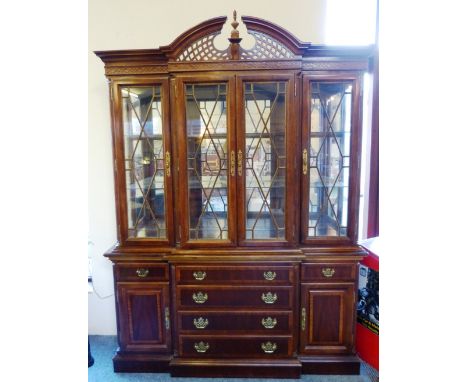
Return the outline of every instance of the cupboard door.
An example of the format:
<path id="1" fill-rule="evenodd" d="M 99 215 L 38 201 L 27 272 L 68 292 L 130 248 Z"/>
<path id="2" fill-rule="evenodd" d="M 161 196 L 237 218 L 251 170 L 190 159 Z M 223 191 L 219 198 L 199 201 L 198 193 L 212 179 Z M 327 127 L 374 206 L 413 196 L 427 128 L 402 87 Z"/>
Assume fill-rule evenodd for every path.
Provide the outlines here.
<path id="1" fill-rule="evenodd" d="M 341 283 L 339 284 L 302 284 L 301 295 L 300 351 L 304 354 L 341 354 L 350 353 L 352 350 L 355 316 L 354 304 L 355 298 L 355 283 Z"/>
<path id="2" fill-rule="evenodd" d="M 118 316 L 120 329 L 119 334 L 119 344 L 122 351 L 142 351 L 166 353 L 170 351 L 171 338 L 170 331 L 169 287 L 168 283 L 147 283 L 143 284 L 135 283 L 117 283 L 118 303 Z"/>
<path id="3" fill-rule="evenodd" d="M 359 82 L 355 76 L 344 77 L 333 76 L 323 77 L 304 76 L 303 94 L 302 165 L 302 237 L 304 243 L 335 242 L 348 242 L 356 240 L 357 226 L 359 187 L 359 143 L 360 139 Z"/>
<path id="4" fill-rule="evenodd" d="M 140 80 L 136 82 L 116 82 L 114 88 L 115 132 L 116 183 L 119 219 L 119 232 L 122 242 L 137 244 L 148 243 L 166 245 L 173 242 L 172 178 L 169 124 L 169 99 L 168 83 L 166 79 L 159 80 Z"/>
<path id="5" fill-rule="evenodd" d="M 234 245 L 236 241 L 235 192 L 235 154 L 234 117 L 234 82 L 231 77 L 218 77 L 178 78 L 176 83 L 178 126 L 180 181 L 180 216 L 181 242 L 185 247 L 206 246 L 225 246 Z"/>
<path id="6" fill-rule="evenodd" d="M 294 75 L 272 75 L 266 76 L 238 76 L 237 85 L 237 103 L 238 129 L 237 134 L 238 150 L 237 154 L 238 168 L 238 224 L 240 240 L 243 245 L 289 245 L 294 239 L 294 212 L 293 206 L 295 190 L 294 173 L 293 174 L 295 151 L 294 86 Z"/>

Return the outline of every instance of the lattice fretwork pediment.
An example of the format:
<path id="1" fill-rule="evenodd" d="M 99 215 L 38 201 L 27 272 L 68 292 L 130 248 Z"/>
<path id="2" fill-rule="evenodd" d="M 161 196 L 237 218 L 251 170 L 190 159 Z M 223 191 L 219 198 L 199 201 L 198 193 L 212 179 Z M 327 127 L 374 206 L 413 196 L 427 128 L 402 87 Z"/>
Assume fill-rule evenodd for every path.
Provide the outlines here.
<path id="1" fill-rule="evenodd" d="M 252 49 L 246 50 L 241 47 L 241 60 L 256 59 L 283 59 L 294 58 L 295 56 L 291 50 L 274 38 L 266 34 L 259 32 L 255 31 L 255 32 L 250 31 L 249 34 L 255 38 L 255 44 Z"/>
<path id="2" fill-rule="evenodd" d="M 199 39 L 190 45 L 185 49 L 182 52 L 177 58 L 176 61 L 207 61 L 228 60 L 228 50 L 220 50 L 215 47 L 214 42 L 215 37 L 221 33 L 219 32 L 210 34 Z"/>
<path id="3" fill-rule="evenodd" d="M 236 56 L 241 60 L 251 60 L 290 59 L 299 57 L 283 43 L 269 33 L 269 29 L 264 29 L 256 30 L 248 28 L 248 33 L 255 39 L 255 43 L 251 49 L 244 49 L 241 42 L 242 38 L 237 39 L 235 43 L 240 43 L 240 55 Z M 208 61 L 222 61 L 231 59 L 230 50 L 232 46 L 232 34 L 231 37 L 231 46 L 224 50 L 219 50 L 214 43 L 215 38 L 221 33 L 221 28 L 217 31 L 212 30 L 205 35 L 189 43 L 178 55 L 175 60 L 179 62 Z M 238 31 L 234 30 L 236 37 L 238 37 Z"/>

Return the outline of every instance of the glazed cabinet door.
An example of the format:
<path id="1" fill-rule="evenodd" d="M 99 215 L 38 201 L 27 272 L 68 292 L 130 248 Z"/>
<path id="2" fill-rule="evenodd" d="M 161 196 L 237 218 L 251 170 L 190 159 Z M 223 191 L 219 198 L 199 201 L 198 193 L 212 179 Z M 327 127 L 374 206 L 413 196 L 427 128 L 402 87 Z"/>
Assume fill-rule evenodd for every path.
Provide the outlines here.
<path id="1" fill-rule="evenodd" d="M 360 77 L 351 75 L 303 76 L 303 87 L 302 156 L 302 208 L 301 229 L 302 241 L 307 244 L 331 243 L 349 243 L 356 241 L 357 233 L 359 190 L 359 164 L 361 119 L 360 114 L 361 97 L 360 92 Z"/>
<path id="2" fill-rule="evenodd" d="M 238 187 L 238 228 L 240 244 L 250 246 L 260 245 L 265 246 L 284 246 L 292 244 L 294 237 L 294 202 L 297 191 L 294 173 L 296 123 L 295 116 L 295 93 L 294 74 L 272 74 L 268 75 L 237 75 L 237 165 Z"/>
<path id="3" fill-rule="evenodd" d="M 112 84 L 114 141 L 116 198 L 120 241 L 123 245 L 167 245 L 173 242 L 173 217 L 171 147 L 169 128 L 169 88 L 167 79 L 142 79 L 133 81 L 116 81 Z"/>
<path id="4" fill-rule="evenodd" d="M 339 284 L 302 284 L 301 290 L 300 333 L 300 352 L 303 354 L 345 354 L 352 352 L 355 319 L 354 321 L 355 312 L 354 308 L 355 304 L 355 283 L 341 283 Z"/>
<path id="5" fill-rule="evenodd" d="M 231 246 L 236 244 L 236 224 L 235 207 L 236 194 L 235 153 L 236 152 L 234 123 L 235 85 L 233 77 L 221 76 L 177 77 L 175 84 L 177 125 L 177 147 L 179 159 L 179 191 L 178 195 L 179 219 L 182 246 L 187 247 L 214 246 Z"/>
<path id="6" fill-rule="evenodd" d="M 169 287 L 168 283 L 161 283 L 149 282 L 147 283 L 118 283 L 117 288 L 119 329 L 119 343 L 121 351 L 150 352 L 166 353 L 170 351 L 171 345 L 171 329 L 170 318 Z"/>

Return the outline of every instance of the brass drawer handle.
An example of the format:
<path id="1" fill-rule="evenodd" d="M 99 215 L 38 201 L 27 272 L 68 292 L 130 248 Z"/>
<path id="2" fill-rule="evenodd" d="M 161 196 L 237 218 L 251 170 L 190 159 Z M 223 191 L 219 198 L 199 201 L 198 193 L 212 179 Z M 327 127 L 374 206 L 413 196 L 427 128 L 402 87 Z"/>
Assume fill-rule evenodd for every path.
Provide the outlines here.
<path id="1" fill-rule="evenodd" d="M 205 343 L 202 341 L 198 343 L 196 343 L 195 342 L 194 347 L 198 353 L 204 353 L 210 348 L 209 343 Z"/>
<path id="2" fill-rule="evenodd" d="M 276 293 L 272 294 L 273 293 L 269 292 L 266 294 L 262 293 L 261 299 L 267 304 L 272 304 L 276 302 L 278 297 Z"/>
<path id="3" fill-rule="evenodd" d="M 301 315 L 301 330 L 304 331 L 305 331 L 306 325 L 306 309 L 304 308 L 302 308 Z"/>
<path id="4" fill-rule="evenodd" d="M 323 276 L 327 277 L 329 278 L 333 276 L 335 272 L 335 269 L 333 268 L 322 268 L 322 272 Z"/>
<path id="5" fill-rule="evenodd" d="M 265 279 L 271 281 L 275 279 L 276 277 L 276 272 L 268 271 L 269 272 L 264 272 L 263 275 Z"/>
<path id="6" fill-rule="evenodd" d="M 267 329 L 272 329 L 276 326 L 277 322 L 277 320 L 278 319 L 269 317 L 267 318 L 262 318 L 262 325 Z"/>
<path id="7" fill-rule="evenodd" d="M 169 308 L 166 307 L 165 310 L 165 326 L 166 330 L 170 329 L 170 315 Z"/>
<path id="8" fill-rule="evenodd" d="M 235 176 L 235 151 L 233 150 L 231 150 L 230 159 L 230 172 L 231 176 Z"/>
<path id="9" fill-rule="evenodd" d="M 169 151 L 166 151 L 165 156 L 165 162 L 166 172 L 166 176 L 169 177 L 171 176 L 171 156 Z"/>
<path id="10" fill-rule="evenodd" d="M 202 329 L 206 328 L 209 323 L 208 319 L 205 319 L 201 317 L 197 318 L 199 319 L 194 318 L 193 323 L 196 329 Z"/>
<path id="11" fill-rule="evenodd" d="M 302 155 L 302 161 L 303 159 L 302 167 L 302 171 L 304 175 L 307 175 L 308 167 L 308 153 L 307 149 L 304 149 Z"/>
<path id="12" fill-rule="evenodd" d="M 197 292 L 199 293 L 194 293 L 192 297 L 194 302 L 198 304 L 202 304 L 206 302 L 208 300 L 208 296 L 207 293 Z"/>
<path id="13" fill-rule="evenodd" d="M 137 276 L 142 278 L 147 277 L 148 273 L 149 275 L 149 270 L 145 268 L 138 268 L 136 271 Z"/>
<path id="14" fill-rule="evenodd" d="M 265 343 L 263 343 L 262 342 L 261 347 L 265 353 L 269 354 L 274 353 L 277 348 L 277 344 L 269 341 Z"/>
<path id="15" fill-rule="evenodd" d="M 202 271 L 197 271 L 199 272 L 193 272 L 193 276 L 195 279 L 200 281 L 205 279 L 206 277 L 206 272 Z"/>

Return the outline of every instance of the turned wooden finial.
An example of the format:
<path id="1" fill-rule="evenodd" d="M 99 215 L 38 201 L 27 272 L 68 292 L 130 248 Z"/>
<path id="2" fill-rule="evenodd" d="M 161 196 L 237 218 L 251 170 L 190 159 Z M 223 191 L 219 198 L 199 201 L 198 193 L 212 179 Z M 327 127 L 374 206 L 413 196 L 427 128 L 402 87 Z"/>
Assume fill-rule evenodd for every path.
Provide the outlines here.
<path id="1" fill-rule="evenodd" d="M 239 32 L 237 28 L 239 24 L 237 21 L 237 13 L 235 9 L 233 12 L 233 21 L 231 24 L 233 28 L 232 32 L 231 30 L 231 35 L 229 39 L 230 43 L 230 59 L 232 59 L 236 60 L 240 59 L 240 47 L 239 43 L 243 39 L 239 37 Z"/>
<path id="2" fill-rule="evenodd" d="M 239 38 L 239 32 L 237 29 L 237 28 L 239 24 L 237 21 L 237 12 L 235 9 L 233 12 L 233 17 L 234 21 L 231 24 L 231 25 L 233 28 L 233 30 L 231 32 L 231 38 Z"/>

